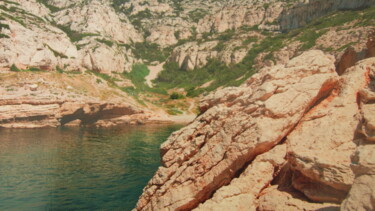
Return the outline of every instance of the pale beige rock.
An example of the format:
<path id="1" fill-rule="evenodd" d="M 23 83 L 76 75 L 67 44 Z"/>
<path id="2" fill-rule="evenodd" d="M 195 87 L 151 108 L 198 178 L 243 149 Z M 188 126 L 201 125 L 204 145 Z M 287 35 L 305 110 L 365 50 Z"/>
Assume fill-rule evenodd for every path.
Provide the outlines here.
<path id="1" fill-rule="evenodd" d="M 49 24 L 42 22 L 39 19 L 26 18 L 22 19 L 27 23 L 27 27 L 24 26 L 17 22 L 9 19 L 3 22 L 9 25 L 9 29 L 6 33 L 10 38 L 1 39 L 0 44 L 0 68 L 9 68 L 14 64 L 19 67 L 27 68 L 28 67 L 35 67 L 46 70 L 50 70 L 55 69 L 56 66 L 63 66 L 67 63 L 74 63 L 73 58 L 78 58 L 78 53 L 76 47 L 72 44 L 67 36 L 60 30 L 50 26 Z M 40 25 L 44 27 L 39 27 Z"/>
<path id="2" fill-rule="evenodd" d="M 366 55 L 367 59 L 369 57 L 374 57 L 375 55 L 375 30 L 371 30 L 369 38 L 366 44 L 367 48 Z"/>
<path id="3" fill-rule="evenodd" d="M 156 43 L 162 47 L 167 47 L 167 46 L 176 44 L 178 41 L 174 34 L 174 27 L 163 26 L 161 27 L 155 28 L 151 30 L 150 34 L 152 35 L 148 36 L 146 40 L 149 42 Z"/>
<path id="4" fill-rule="evenodd" d="M 372 67 L 367 69 L 370 80 L 368 86 L 363 89 L 360 96 L 362 115 L 362 119 L 357 136 L 357 142 L 359 145 L 356 151 L 352 156 L 352 162 L 351 167 L 355 175 L 354 182 L 348 195 L 341 205 L 341 209 L 345 211 L 350 210 L 358 210 L 362 211 L 373 210 L 375 209 L 375 193 L 374 189 L 375 185 L 375 148 L 373 135 L 374 133 L 375 107 L 372 103 L 374 92 L 373 88 L 375 76 L 375 59 L 368 59 L 367 61 L 372 63 Z"/>
<path id="5" fill-rule="evenodd" d="M 229 185 L 222 187 L 216 191 L 213 197 L 198 206 L 195 210 L 207 211 L 210 210 L 256 210 L 255 200 L 262 190 L 269 185 L 283 165 L 286 161 L 285 157 L 286 155 L 286 144 L 282 145 L 279 145 L 267 152 L 256 157 L 256 158 L 241 174 L 238 178 L 233 179 Z"/>
<path id="6" fill-rule="evenodd" d="M 339 10 L 351 10 L 373 6 L 375 3 L 374 1 L 362 0 L 353 1 L 347 0 L 310 0 L 306 1 L 302 1 L 298 2 L 292 6 L 289 10 L 284 10 L 279 17 L 279 21 L 281 30 L 288 30 L 303 26 L 310 22 L 312 20 L 327 14 L 327 13 L 332 12 Z"/>
<path id="7" fill-rule="evenodd" d="M 346 196 L 353 182 L 354 176 L 350 168 L 350 155 L 356 150 L 356 145 L 353 140 L 360 118 L 360 113 L 357 100 L 358 93 L 363 88 L 367 86 L 368 80 L 368 68 L 374 64 L 375 60 L 366 60 L 358 64 L 354 67 L 346 71 L 339 81 L 338 88 L 325 99 L 317 105 L 312 108 L 304 117 L 299 124 L 287 138 L 288 148 L 288 160 L 296 172 L 301 173 L 293 179 L 293 186 L 305 194 L 311 200 L 323 202 L 333 202 L 340 203 Z"/>
<path id="8" fill-rule="evenodd" d="M 259 211 L 267 211 L 271 210 L 276 211 L 289 211 L 312 210 L 320 210 L 339 211 L 340 209 L 339 205 L 335 204 L 325 203 L 315 203 L 309 202 L 305 196 L 299 192 L 290 188 L 279 188 L 276 184 L 264 190 L 261 194 L 258 201 L 259 207 L 256 209 Z"/>
<path id="9" fill-rule="evenodd" d="M 289 133 L 302 117 L 305 111 L 334 87 L 337 80 L 337 75 L 334 70 L 333 58 L 325 56 L 321 51 L 310 51 L 294 59 L 284 67 L 278 66 L 268 70 L 264 70 L 255 75 L 243 86 L 248 88 L 247 92 L 239 96 L 234 97 L 231 101 L 219 104 L 209 109 L 188 126 L 172 134 L 166 142 L 162 144 L 161 151 L 163 166 L 158 170 L 145 189 L 137 205 L 137 210 L 190 209 L 209 198 L 211 193 L 230 182 L 236 173 L 257 155 L 268 151 L 276 145 Z M 259 92 L 264 94 L 253 94 Z M 308 82 L 308 86 L 303 85 Z"/>
<path id="10" fill-rule="evenodd" d="M 114 9 L 110 6 L 108 1 L 96 0 L 91 0 L 89 4 L 83 4 L 83 7 L 79 4 L 71 8 L 65 9 L 54 14 L 54 19 L 56 23 L 61 25 L 70 26 L 71 30 L 80 32 L 81 33 L 89 33 L 98 34 L 102 36 L 111 38 L 111 40 L 117 41 L 123 43 L 138 42 L 142 42 L 143 38 L 129 21 L 126 16 L 121 14 L 117 14 Z"/>
<path id="11" fill-rule="evenodd" d="M 353 158 L 353 164 L 352 168 L 356 176 L 354 183 L 348 195 L 348 198 L 341 204 L 341 209 L 345 211 L 349 210 L 368 211 L 375 209 L 375 189 L 374 191 L 375 183 L 375 145 L 365 145 L 359 147 L 356 153 Z"/>
<path id="12" fill-rule="evenodd" d="M 271 0 L 267 0 L 263 1 L 259 1 L 246 2 L 248 1 L 231 2 L 224 6 L 221 10 L 216 13 L 212 15 L 207 16 L 199 21 L 197 29 L 199 33 L 215 31 L 216 32 L 223 32 L 232 29 L 236 29 L 242 26 L 250 26 L 258 25 L 262 23 L 270 23 L 276 20 L 283 10 L 282 3 L 277 1 Z M 265 7 L 266 3 L 269 7 L 267 8 Z"/>
<path id="13" fill-rule="evenodd" d="M 87 125 L 102 127 L 125 124 L 157 122 L 165 122 L 172 121 L 167 118 L 137 104 L 134 99 L 117 89 L 110 86 L 106 83 L 97 83 L 98 78 L 92 75 L 82 74 L 72 76 L 68 74 L 62 74 L 53 72 L 47 73 L 42 73 L 21 72 L 17 73 L 4 73 L 0 74 L 0 93 L 1 97 L 0 102 L 0 127 L 11 128 L 24 128 L 55 127 L 66 125 L 70 126 Z"/>
<path id="14" fill-rule="evenodd" d="M 188 70 L 192 70 L 196 68 L 202 67 L 207 64 L 208 60 L 208 59 L 217 57 L 217 51 L 213 51 L 212 49 L 216 46 L 218 42 L 216 41 L 210 41 L 212 42 L 207 42 L 200 44 L 196 42 L 190 42 L 185 44 L 181 46 L 176 47 L 173 51 L 171 55 L 168 59 L 170 61 L 177 62 L 180 68 L 183 69 Z"/>

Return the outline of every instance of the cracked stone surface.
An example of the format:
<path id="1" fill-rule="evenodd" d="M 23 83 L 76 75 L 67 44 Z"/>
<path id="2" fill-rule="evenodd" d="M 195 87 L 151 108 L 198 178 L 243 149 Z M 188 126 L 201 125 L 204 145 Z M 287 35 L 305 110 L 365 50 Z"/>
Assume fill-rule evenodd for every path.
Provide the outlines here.
<path id="1" fill-rule="evenodd" d="M 285 65 L 262 70 L 251 78 L 241 87 L 236 90 L 232 90 L 232 97 L 227 96 L 227 101 L 220 103 L 209 103 L 213 102 L 220 102 L 220 92 L 207 96 L 200 107 L 208 110 L 188 126 L 172 134 L 169 138 L 161 147 L 161 151 L 163 166 L 159 168 L 155 175 L 148 184 L 138 202 L 136 210 L 183 210 L 195 208 L 200 203 L 208 199 L 213 192 L 225 185 L 229 184 L 238 171 L 243 168 L 258 155 L 270 150 L 279 143 L 297 124 L 304 114 L 319 100 L 327 96 L 337 83 L 338 77 L 334 69 L 334 59 L 330 56 L 325 55 L 320 51 L 309 51 L 292 60 Z"/>
<path id="2" fill-rule="evenodd" d="M 340 209 L 345 211 L 352 210 L 357 210 L 362 211 L 375 209 L 375 189 L 374 191 L 375 183 L 375 142 L 374 134 L 375 108 L 373 101 L 375 94 L 374 90 L 375 80 L 375 59 L 369 59 L 365 61 L 368 65 L 366 69 L 369 75 L 370 83 L 360 91 L 359 100 L 361 111 L 362 120 L 359 126 L 357 133 L 358 134 L 357 139 L 358 148 L 352 156 L 351 168 L 355 175 L 354 182 L 349 192 L 348 196 L 342 204 Z"/>
<path id="3" fill-rule="evenodd" d="M 304 193 L 310 200 L 325 202 L 329 201 L 339 203 L 345 198 L 353 182 L 354 175 L 350 168 L 350 155 L 356 150 L 356 145 L 353 140 L 358 125 L 360 121 L 360 111 L 357 100 L 357 96 L 360 90 L 366 86 L 369 81 L 368 69 L 374 60 L 366 60 L 351 68 L 345 71 L 346 72 L 341 78 L 335 91 L 306 114 L 294 131 L 287 137 L 288 149 L 288 160 L 291 164 L 294 170 L 301 174 L 293 182 L 293 186 Z"/>

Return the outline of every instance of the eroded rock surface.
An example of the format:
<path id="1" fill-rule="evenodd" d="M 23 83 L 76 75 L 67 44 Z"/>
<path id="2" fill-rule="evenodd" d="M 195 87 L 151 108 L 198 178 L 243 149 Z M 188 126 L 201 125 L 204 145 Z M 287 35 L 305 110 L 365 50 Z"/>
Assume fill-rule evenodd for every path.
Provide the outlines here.
<path id="1" fill-rule="evenodd" d="M 213 105 L 203 114 L 191 124 L 183 129 L 174 133 L 161 147 L 163 167 L 159 169 L 146 188 L 137 205 L 137 210 L 188 209 L 196 208 L 201 203 L 208 199 L 212 193 L 224 185 L 228 185 L 236 174 L 258 155 L 268 151 L 278 144 L 296 125 L 307 111 L 319 100 L 329 94 L 336 84 L 338 78 L 334 68 L 333 58 L 325 55 L 319 51 L 310 51 L 291 61 L 286 65 L 263 70 L 248 80 L 246 84 L 237 89 L 241 90 L 246 89 L 244 92 L 225 102 Z M 208 101 L 215 101 L 210 98 L 220 98 L 220 96 L 210 95 Z"/>
<path id="2" fill-rule="evenodd" d="M 349 210 L 357 209 L 372 210 L 374 196 L 372 188 L 374 168 L 372 146 L 367 144 L 373 142 L 372 103 L 375 98 L 372 90 L 375 62 L 374 58 L 361 61 L 338 76 L 335 70 L 333 57 L 325 55 L 320 51 L 309 51 L 289 61 L 286 65 L 263 69 L 240 87 L 222 89 L 205 97 L 199 105 L 203 114 L 188 126 L 172 134 L 161 147 L 162 165 L 147 185 L 137 204 L 136 210 L 279 210 L 338 210 L 342 201 L 349 195 L 342 206 Z M 358 144 L 364 145 L 358 151 L 351 162 L 351 156 L 356 150 Z M 363 123 L 360 136 L 357 131 L 361 121 Z M 361 198 L 364 193 L 364 202 L 358 202 Z"/>
<path id="3" fill-rule="evenodd" d="M 157 121 L 168 121 L 168 118 L 157 114 L 144 107 L 138 105 L 133 98 L 115 88 L 109 86 L 103 82 L 98 83 L 98 79 L 90 74 L 72 76 L 67 74 L 51 73 L 36 74 L 28 72 L 19 73 L 4 73 L 0 75 L 0 93 L 1 97 L 0 102 L 0 127 L 11 128 L 24 128 L 55 127 L 65 125 L 91 125 L 100 127 L 104 127 L 123 124 L 139 124 Z"/>
<path id="4" fill-rule="evenodd" d="M 374 135 L 375 107 L 373 103 L 372 104 L 375 94 L 374 90 L 375 66 L 373 58 L 366 61 L 371 64 L 367 69 L 371 81 L 360 93 L 360 97 L 362 120 L 358 130 L 356 141 L 359 146 L 354 154 L 353 153 L 351 167 L 355 175 L 354 182 L 346 200 L 342 203 L 341 208 L 343 210 L 375 210 L 375 193 L 374 189 L 375 185 L 375 154 Z"/>
<path id="5" fill-rule="evenodd" d="M 346 70 L 334 92 L 327 98 L 314 107 L 310 112 L 306 113 L 298 126 L 288 137 L 288 159 L 295 170 L 302 174 L 293 181 L 293 186 L 297 189 L 303 192 L 306 196 L 315 201 L 323 201 L 340 202 L 344 199 L 352 184 L 354 176 L 350 168 L 350 155 L 356 150 L 356 145 L 353 141 L 356 129 L 360 120 L 360 112 L 357 102 L 357 95 L 359 91 L 367 85 L 368 81 L 367 71 L 368 63 L 364 62 L 358 64 L 353 68 Z"/>

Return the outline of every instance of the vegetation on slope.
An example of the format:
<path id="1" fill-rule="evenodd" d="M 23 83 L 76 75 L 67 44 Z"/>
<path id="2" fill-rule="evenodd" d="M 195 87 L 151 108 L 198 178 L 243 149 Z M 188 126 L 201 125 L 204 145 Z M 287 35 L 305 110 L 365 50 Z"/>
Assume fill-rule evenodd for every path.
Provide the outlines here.
<path id="1" fill-rule="evenodd" d="M 258 55 L 262 53 L 266 54 L 263 60 L 274 60 L 273 53 L 284 47 L 293 41 L 299 41 L 303 44 L 299 47 L 299 51 L 304 51 L 312 48 L 316 46 L 316 40 L 330 30 L 328 28 L 337 28 L 344 29 L 348 27 L 375 26 L 375 8 L 371 8 L 361 11 L 345 11 L 333 13 L 318 19 L 314 21 L 302 28 L 293 30 L 286 33 L 262 32 L 266 36 L 265 39 L 258 41 L 253 38 L 243 42 L 247 44 L 250 42 L 256 42 L 254 46 L 249 50 L 243 61 L 237 64 L 226 66 L 219 61 L 214 59 L 210 60 L 205 67 L 195 69 L 194 71 L 189 71 L 181 70 L 176 63 L 172 62 L 165 64 L 164 70 L 155 81 L 157 87 L 162 89 L 183 88 L 188 91 L 188 96 L 194 97 L 205 92 L 211 91 L 223 86 L 238 86 L 249 77 L 256 72 L 255 66 L 255 60 Z M 219 44 L 215 47 L 215 51 L 223 49 L 226 43 L 234 35 L 235 31 L 227 31 L 218 36 L 215 40 L 219 40 Z M 203 83 L 214 80 L 209 87 L 203 88 L 199 88 Z M 247 31 L 258 30 L 254 27 L 246 29 Z M 321 49 L 327 51 L 333 49 Z M 210 37 L 210 35 L 205 35 L 206 37 Z M 352 25 L 347 23 L 353 22 Z"/>

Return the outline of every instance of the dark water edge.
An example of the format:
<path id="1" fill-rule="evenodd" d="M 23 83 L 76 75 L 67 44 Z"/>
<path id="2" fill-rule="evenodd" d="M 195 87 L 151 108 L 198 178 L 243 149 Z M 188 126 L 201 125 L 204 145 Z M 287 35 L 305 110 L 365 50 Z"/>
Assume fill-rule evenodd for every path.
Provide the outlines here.
<path id="1" fill-rule="evenodd" d="M 183 125 L 146 125 L 144 126 L 126 126 L 107 129 L 85 128 L 56 128 L 34 129 L 0 129 L 0 210 L 130 210 L 134 207 L 144 187 L 160 165 L 160 155 L 159 148 L 161 143 L 165 141 L 172 132 L 178 130 Z"/>

